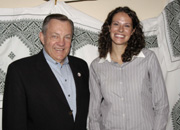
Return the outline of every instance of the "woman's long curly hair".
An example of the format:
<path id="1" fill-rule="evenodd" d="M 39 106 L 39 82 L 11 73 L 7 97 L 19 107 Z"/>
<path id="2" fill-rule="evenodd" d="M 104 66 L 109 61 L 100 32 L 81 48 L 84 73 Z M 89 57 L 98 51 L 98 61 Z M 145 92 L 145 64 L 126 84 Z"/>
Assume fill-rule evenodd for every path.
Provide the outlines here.
<path id="1" fill-rule="evenodd" d="M 142 25 L 141 25 L 139 20 L 135 12 L 136 11 L 131 10 L 129 7 L 125 6 L 126 7 L 118 7 L 110 12 L 107 17 L 102 27 L 101 32 L 99 36 L 98 42 L 99 46 L 98 50 L 99 52 L 99 57 L 101 58 L 105 58 L 107 55 L 107 53 L 112 51 L 112 40 L 110 36 L 109 28 L 112 22 L 114 15 L 120 12 L 124 12 L 124 13 L 128 14 L 128 15 L 132 20 L 133 25 L 133 29 L 135 29 L 134 33 L 131 36 L 129 40 L 126 48 L 124 53 L 122 55 L 122 60 L 123 62 L 127 62 L 131 60 L 133 56 L 134 55 L 138 55 L 141 50 L 145 47 L 145 43 L 144 34 L 142 30 Z"/>

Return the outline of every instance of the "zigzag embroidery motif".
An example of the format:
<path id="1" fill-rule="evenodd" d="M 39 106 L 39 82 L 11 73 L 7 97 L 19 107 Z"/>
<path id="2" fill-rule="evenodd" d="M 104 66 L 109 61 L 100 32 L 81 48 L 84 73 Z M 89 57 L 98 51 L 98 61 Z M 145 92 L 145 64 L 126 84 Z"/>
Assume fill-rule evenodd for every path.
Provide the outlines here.
<path id="1" fill-rule="evenodd" d="M 168 30 L 170 38 L 171 43 L 170 43 L 172 47 L 173 56 L 175 57 L 179 57 L 180 55 L 180 42 L 179 44 L 180 40 L 180 22 L 179 24 L 180 18 L 180 2 L 176 1 L 171 2 L 173 3 L 167 5 L 165 9 L 166 17 L 168 25 L 168 29 L 170 30 Z"/>
<path id="2" fill-rule="evenodd" d="M 180 130 L 180 98 L 174 106 L 172 110 L 172 114 L 171 112 L 173 125 L 174 130 Z"/>
<path id="3" fill-rule="evenodd" d="M 4 71 L 2 71 L 1 67 L 0 69 L 0 94 L 4 92 L 5 78 L 6 75 Z"/>
<path id="4" fill-rule="evenodd" d="M 23 20 L 5 21 L 0 21 L 0 29 L 1 27 L 0 34 L 0 47 L 3 44 L 6 39 L 16 36 L 25 44 L 30 51 L 30 55 L 33 55 L 39 52 L 42 48 L 42 44 L 40 42 L 38 35 L 41 29 L 42 21 L 38 20 L 24 19 Z"/>
<path id="5" fill-rule="evenodd" d="M 151 36 L 147 36 L 145 37 L 146 45 L 147 48 L 157 48 L 158 46 L 157 35 L 153 35 Z"/>

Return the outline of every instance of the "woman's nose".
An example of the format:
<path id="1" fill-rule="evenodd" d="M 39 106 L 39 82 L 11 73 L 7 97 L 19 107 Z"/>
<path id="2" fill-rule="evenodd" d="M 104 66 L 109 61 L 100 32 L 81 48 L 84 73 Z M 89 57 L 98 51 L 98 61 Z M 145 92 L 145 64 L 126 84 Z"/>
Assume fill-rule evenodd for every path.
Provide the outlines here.
<path id="1" fill-rule="evenodd" d="M 123 32 L 123 30 L 124 30 L 122 26 L 119 26 L 119 32 Z"/>

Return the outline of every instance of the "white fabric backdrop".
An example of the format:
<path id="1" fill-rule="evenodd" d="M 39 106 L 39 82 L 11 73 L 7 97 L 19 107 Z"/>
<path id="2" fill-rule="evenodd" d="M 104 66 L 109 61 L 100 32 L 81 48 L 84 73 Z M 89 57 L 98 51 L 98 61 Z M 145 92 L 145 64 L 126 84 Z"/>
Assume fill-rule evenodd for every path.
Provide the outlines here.
<path id="1" fill-rule="evenodd" d="M 42 46 L 38 38 L 38 34 L 41 28 L 42 22 L 44 18 L 47 14 L 54 13 L 61 13 L 66 15 L 74 21 L 75 25 L 75 30 L 74 37 L 72 45 L 71 54 L 84 59 L 90 64 L 92 60 L 98 56 L 97 48 L 97 44 L 98 34 L 101 28 L 102 22 L 99 21 L 69 6 L 63 2 L 58 2 L 57 5 L 54 5 L 54 0 L 50 1 L 37 7 L 31 8 L 23 8 L 7 9 L 0 8 L 0 60 L 1 58 L 0 67 L 0 108 L 2 108 L 2 101 L 5 77 L 8 65 L 12 62 L 23 57 L 29 56 L 37 53 L 41 50 Z M 170 105 L 170 109 L 169 120 L 167 130 L 180 130 L 180 82 L 179 78 L 180 74 L 180 32 L 180 0 L 171 0 L 167 5 L 163 11 L 158 17 L 149 19 L 142 21 L 146 38 L 147 46 L 149 48 L 155 52 L 159 60 L 164 76 L 166 82 Z M 0 130 L 1 128 L 1 122 L 0 124 Z"/>
<path id="2" fill-rule="evenodd" d="M 169 121 L 167 126 L 167 130 L 180 130 L 180 79 L 179 81 L 180 73 L 180 0 L 171 0 L 166 6 L 162 12 L 158 17 L 149 19 L 142 21 L 144 28 L 145 35 L 150 37 L 154 37 L 156 42 L 158 43 L 158 47 L 156 48 L 151 48 L 157 55 L 163 72 L 166 84 L 168 95 L 170 106 Z"/>

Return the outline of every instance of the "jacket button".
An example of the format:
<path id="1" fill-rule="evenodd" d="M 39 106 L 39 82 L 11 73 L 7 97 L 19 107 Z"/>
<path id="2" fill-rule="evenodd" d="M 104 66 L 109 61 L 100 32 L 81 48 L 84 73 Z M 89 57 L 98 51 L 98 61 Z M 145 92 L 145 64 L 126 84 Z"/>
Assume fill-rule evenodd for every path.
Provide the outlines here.
<path id="1" fill-rule="evenodd" d="M 73 114 L 72 111 L 69 111 L 68 115 L 69 114 L 71 116 Z"/>

